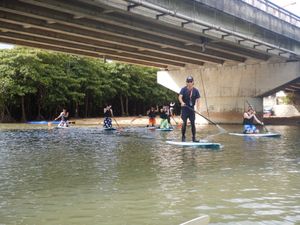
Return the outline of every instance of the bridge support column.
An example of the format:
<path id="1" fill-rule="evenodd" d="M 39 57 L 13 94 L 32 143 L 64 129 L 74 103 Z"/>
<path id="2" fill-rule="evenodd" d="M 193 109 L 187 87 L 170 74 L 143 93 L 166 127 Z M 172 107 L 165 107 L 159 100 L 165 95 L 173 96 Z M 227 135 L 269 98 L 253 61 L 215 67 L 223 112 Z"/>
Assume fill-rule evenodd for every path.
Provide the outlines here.
<path id="1" fill-rule="evenodd" d="M 295 93 L 294 98 L 294 99 L 293 103 L 295 107 L 296 107 L 299 112 L 300 112 L 300 93 L 298 92 L 299 93 Z"/>
<path id="2" fill-rule="evenodd" d="M 269 63 L 250 65 L 227 66 L 213 67 L 212 68 L 200 67 L 176 69 L 167 71 L 158 71 L 157 78 L 158 83 L 178 93 L 185 84 L 185 80 L 188 75 L 193 75 L 195 82 L 195 87 L 200 90 L 201 98 L 201 113 L 207 117 L 209 113 L 209 118 L 214 121 L 220 123 L 241 123 L 244 110 L 248 107 L 248 103 L 254 106 L 259 115 L 262 115 L 263 109 L 263 97 L 278 91 L 283 85 L 292 81 L 300 77 L 300 62 L 292 62 L 290 63 L 279 63 L 273 64 Z M 201 122 L 198 118 L 197 122 Z"/>

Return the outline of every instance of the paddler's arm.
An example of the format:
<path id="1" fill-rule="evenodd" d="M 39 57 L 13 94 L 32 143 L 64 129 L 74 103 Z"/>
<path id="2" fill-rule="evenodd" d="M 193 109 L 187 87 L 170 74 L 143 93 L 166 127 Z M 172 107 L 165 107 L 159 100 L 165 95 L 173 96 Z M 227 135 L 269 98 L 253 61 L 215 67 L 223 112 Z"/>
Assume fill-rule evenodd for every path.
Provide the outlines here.
<path id="1" fill-rule="evenodd" d="M 183 99 L 183 95 L 179 94 L 178 99 L 181 105 L 181 106 L 185 106 L 185 102 L 184 104 L 182 97 Z"/>
<path id="2" fill-rule="evenodd" d="M 53 120 L 57 120 L 62 117 L 62 112 L 58 117 Z"/>
<path id="3" fill-rule="evenodd" d="M 245 119 L 251 119 L 254 115 L 253 114 L 249 115 L 249 114 L 245 112 L 243 116 Z"/>
<path id="4" fill-rule="evenodd" d="M 200 111 L 200 98 L 197 98 L 195 102 L 196 109 L 199 113 Z"/>
<path id="5" fill-rule="evenodd" d="M 113 112 L 112 108 L 111 110 L 110 108 L 111 114 L 111 116 L 114 117 Z"/>
<path id="6" fill-rule="evenodd" d="M 264 125 L 262 124 L 264 123 L 259 120 L 258 119 L 253 113 L 254 120 L 259 124 Z"/>

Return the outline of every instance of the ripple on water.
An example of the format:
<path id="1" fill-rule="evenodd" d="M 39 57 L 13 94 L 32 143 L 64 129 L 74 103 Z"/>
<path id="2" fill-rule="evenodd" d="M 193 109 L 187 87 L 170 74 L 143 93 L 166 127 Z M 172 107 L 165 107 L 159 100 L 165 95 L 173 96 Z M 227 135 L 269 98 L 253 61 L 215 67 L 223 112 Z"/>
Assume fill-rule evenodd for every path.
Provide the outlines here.
<path id="1" fill-rule="evenodd" d="M 273 204 L 257 203 L 245 203 L 247 204 L 242 204 L 238 206 L 242 208 L 257 209 L 265 209 L 263 208 L 267 209 L 280 208 L 280 207 L 272 205 Z"/>
<path id="2" fill-rule="evenodd" d="M 252 199 L 248 199 L 238 198 L 236 199 L 227 199 L 229 200 L 224 199 L 223 201 L 225 201 L 233 203 L 245 203 L 246 201 L 246 203 L 255 201 Z"/>
<path id="3" fill-rule="evenodd" d="M 259 215 L 277 215 L 285 213 L 285 211 L 279 210 L 258 210 L 253 212 L 256 214 Z"/>

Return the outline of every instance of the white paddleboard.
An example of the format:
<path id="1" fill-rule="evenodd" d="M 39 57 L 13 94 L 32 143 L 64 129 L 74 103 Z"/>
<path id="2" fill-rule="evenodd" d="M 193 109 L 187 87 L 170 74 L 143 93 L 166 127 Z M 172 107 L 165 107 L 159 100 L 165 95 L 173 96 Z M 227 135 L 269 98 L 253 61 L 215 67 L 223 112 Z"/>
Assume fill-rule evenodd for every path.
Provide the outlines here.
<path id="1" fill-rule="evenodd" d="M 66 129 L 70 127 L 62 126 L 57 126 L 54 128 L 61 129 Z"/>
<path id="2" fill-rule="evenodd" d="M 219 143 L 201 142 L 188 142 L 172 141 L 166 141 L 166 143 L 179 146 L 192 147 L 196 147 L 213 148 L 220 148 L 221 146 L 221 144 Z"/>
<path id="3" fill-rule="evenodd" d="M 278 133 L 274 133 L 268 132 L 270 133 L 254 133 L 250 134 L 244 133 L 229 133 L 229 135 L 239 136 L 250 137 L 279 137 L 282 135 Z"/>
<path id="4" fill-rule="evenodd" d="M 145 127 L 149 130 L 154 130 L 158 129 L 158 127 L 152 126 L 150 127 Z"/>

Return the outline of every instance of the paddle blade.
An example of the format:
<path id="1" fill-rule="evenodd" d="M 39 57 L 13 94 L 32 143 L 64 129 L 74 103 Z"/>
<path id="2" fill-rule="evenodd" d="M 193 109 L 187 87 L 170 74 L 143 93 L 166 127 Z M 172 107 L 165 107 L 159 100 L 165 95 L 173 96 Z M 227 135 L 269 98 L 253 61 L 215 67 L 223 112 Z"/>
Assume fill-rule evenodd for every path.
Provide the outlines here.
<path id="1" fill-rule="evenodd" d="M 123 131 L 123 128 L 121 127 L 117 127 L 117 131 L 119 131 L 119 132 Z"/>
<path id="2" fill-rule="evenodd" d="M 227 133 L 227 130 L 218 125 L 216 125 L 218 129 L 219 129 L 221 133 Z"/>

